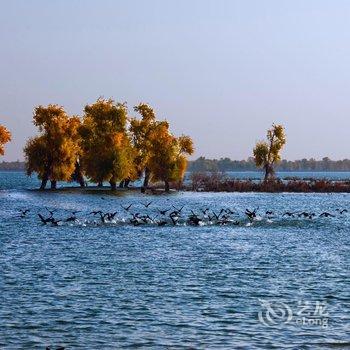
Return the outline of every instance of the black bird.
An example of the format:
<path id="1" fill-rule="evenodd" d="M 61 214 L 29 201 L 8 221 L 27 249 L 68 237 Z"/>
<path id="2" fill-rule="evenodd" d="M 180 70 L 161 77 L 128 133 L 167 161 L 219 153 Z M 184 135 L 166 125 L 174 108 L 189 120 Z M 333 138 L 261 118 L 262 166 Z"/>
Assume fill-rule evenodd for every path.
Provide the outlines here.
<path id="1" fill-rule="evenodd" d="M 294 217 L 294 213 L 290 212 L 286 212 L 281 216 L 285 216 Z"/>
<path id="2" fill-rule="evenodd" d="M 341 216 L 343 213 L 347 213 L 349 211 L 346 209 L 344 209 L 340 211 Z"/>
<path id="3" fill-rule="evenodd" d="M 191 224 L 197 226 L 203 221 L 195 215 L 195 216 L 193 215 L 191 216 L 190 216 L 188 220 L 189 224 Z"/>
<path id="4" fill-rule="evenodd" d="M 181 215 L 181 211 L 177 210 L 172 211 L 169 215 L 170 216 L 180 216 Z"/>
<path id="5" fill-rule="evenodd" d="M 275 213 L 272 211 L 266 211 L 266 213 L 264 214 L 268 215 L 272 215 Z"/>
<path id="6" fill-rule="evenodd" d="M 219 220 L 220 213 L 218 216 L 213 210 L 212 213 L 216 220 Z M 210 220 L 211 222 L 211 219 L 214 217 L 211 217 Z"/>
<path id="7" fill-rule="evenodd" d="M 72 215 L 65 220 L 67 222 L 72 222 L 77 220 L 76 215 L 79 211 L 72 211 Z"/>
<path id="8" fill-rule="evenodd" d="M 77 221 L 75 220 L 77 219 L 75 215 L 73 215 L 69 217 L 64 221 L 69 222 Z"/>
<path id="9" fill-rule="evenodd" d="M 94 215 L 101 214 L 99 215 L 103 214 L 101 210 L 97 210 L 99 211 L 93 211 L 89 213 Z"/>
<path id="10" fill-rule="evenodd" d="M 51 218 L 51 222 L 53 226 L 58 226 L 58 223 L 62 221 L 60 220 L 56 220 L 53 218 Z"/>
<path id="11" fill-rule="evenodd" d="M 152 204 L 152 201 L 146 204 L 142 204 L 147 208 Z"/>
<path id="12" fill-rule="evenodd" d="M 45 225 L 50 222 L 52 222 L 52 217 L 46 218 L 44 218 L 39 212 L 38 215 L 43 224 L 45 224 Z"/>
<path id="13" fill-rule="evenodd" d="M 311 219 L 315 216 L 317 215 L 315 213 L 311 213 L 303 212 L 301 213 L 300 214 L 299 212 L 298 217 L 302 217 L 306 218 Z"/>
<path id="14" fill-rule="evenodd" d="M 324 212 L 319 215 L 321 217 L 334 217 L 336 216 L 332 214 L 327 212 Z"/>
<path id="15" fill-rule="evenodd" d="M 132 204 L 128 205 L 130 206 L 125 207 L 121 205 L 121 206 L 124 210 L 129 211 L 130 207 L 131 209 Z"/>
<path id="16" fill-rule="evenodd" d="M 133 218 L 134 219 L 138 219 L 139 220 L 140 219 L 139 216 L 141 214 L 137 213 L 131 213 L 131 214 Z"/>
<path id="17" fill-rule="evenodd" d="M 222 208 L 219 213 L 219 217 L 222 213 L 226 212 L 226 209 Z"/>
<path id="18" fill-rule="evenodd" d="M 117 211 L 113 212 L 115 213 L 107 213 L 106 212 L 105 217 L 106 215 L 109 221 L 113 220 L 117 213 Z"/>
<path id="19" fill-rule="evenodd" d="M 204 214 L 202 215 L 207 215 L 207 213 L 209 210 L 209 208 L 203 209 L 205 210 L 201 209 L 201 212 Z"/>
<path id="20" fill-rule="evenodd" d="M 251 211 L 248 209 L 245 210 L 245 213 L 251 221 L 252 220 L 255 218 L 256 218 L 256 213 L 258 209 L 257 207 L 256 209 L 255 209 L 252 211 Z"/>
<path id="21" fill-rule="evenodd" d="M 134 217 L 129 220 L 131 224 L 132 223 L 134 226 L 138 226 L 142 224 L 142 221 L 141 223 L 140 219 L 137 214 L 130 214 Z"/>
<path id="22" fill-rule="evenodd" d="M 151 222 L 152 223 L 155 221 L 148 215 L 144 215 L 139 217 L 143 222 L 147 224 L 147 223 Z"/>
<path id="23" fill-rule="evenodd" d="M 225 214 L 221 216 L 221 220 L 226 220 L 226 221 L 230 219 L 230 216 L 227 214 Z"/>
<path id="24" fill-rule="evenodd" d="M 219 226 L 223 226 L 228 224 L 230 222 L 226 219 L 221 218 L 217 223 Z"/>
<path id="25" fill-rule="evenodd" d="M 106 218 L 106 214 L 104 214 L 101 212 L 97 213 L 100 215 L 100 219 L 102 223 L 106 223 L 105 216 Z"/>
<path id="26" fill-rule="evenodd" d="M 174 206 L 172 207 L 174 208 L 176 212 L 181 213 L 181 212 L 184 207 L 184 205 L 179 209 Z"/>
<path id="27" fill-rule="evenodd" d="M 21 218 L 24 218 L 29 211 L 30 213 L 30 209 L 26 209 L 24 210 L 20 210 L 21 214 L 20 215 Z"/>
<path id="28" fill-rule="evenodd" d="M 193 212 L 195 211 L 191 210 L 191 214 L 188 219 L 188 223 L 192 225 L 198 226 L 202 221 L 202 219 L 198 217 L 198 215 Z"/>
<path id="29" fill-rule="evenodd" d="M 169 215 L 169 217 L 177 217 L 181 216 L 180 212 L 176 210 L 172 211 Z"/>
<path id="30" fill-rule="evenodd" d="M 170 212 L 170 209 L 166 209 L 168 210 L 158 210 L 161 215 L 165 215 L 169 210 Z"/>

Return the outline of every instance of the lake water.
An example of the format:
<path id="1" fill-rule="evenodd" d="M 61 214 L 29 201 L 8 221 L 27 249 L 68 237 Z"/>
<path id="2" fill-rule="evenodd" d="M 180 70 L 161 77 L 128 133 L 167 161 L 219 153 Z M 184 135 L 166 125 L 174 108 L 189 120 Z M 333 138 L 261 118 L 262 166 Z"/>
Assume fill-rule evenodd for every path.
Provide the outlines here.
<path id="1" fill-rule="evenodd" d="M 37 180 L 27 178 L 20 173 L 2 172 L 0 176 L 0 303 L 0 349 L 40 349 L 62 345 L 69 349 L 168 348 L 231 349 L 344 349 L 350 347 L 350 194 L 185 193 L 151 196 L 145 196 L 133 191 L 112 195 L 108 192 L 91 191 L 81 194 L 74 191 L 42 192 L 25 189 L 37 186 Z M 136 226 L 130 222 L 131 213 L 161 218 L 159 211 L 174 207 L 182 210 L 178 225 L 174 226 L 169 219 L 163 227 L 154 222 Z M 218 214 L 222 208 L 230 208 L 232 220 L 222 225 L 200 212 L 206 208 Z M 55 210 L 53 217 L 63 220 L 71 216 L 71 211 L 78 210 L 77 221 L 43 225 L 37 215 L 50 216 L 48 210 Z M 117 213 L 114 219 L 104 223 L 89 212 L 99 210 Z M 203 219 L 200 226 L 185 224 L 192 210 Z M 250 210 L 257 208 L 257 216 L 251 220 L 244 214 L 246 207 Z M 20 209 L 31 209 L 22 219 L 19 215 Z M 314 214 L 311 218 L 297 215 L 305 211 Z M 294 217 L 282 216 L 285 212 L 297 213 Z M 319 215 L 325 212 L 331 213 L 329 217 Z M 129 212 L 122 208 L 131 205 Z"/>
<path id="2" fill-rule="evenodd" d="M 22 172 L 13 171 L 0 171 L 0 188 L 5 189 L 34 189 L 39 187 L 40 183 L 36 176 L 28 177 Z M 323 179 L 335 181 L 340 180 L 350 180 L 350 172 L 278 172 L 277 176 L 282 179 L 294 178 L 303 179 L 308 179 L 312 178 L 317 179 Z M 245 172 L 226 172 L 225 176 L 232 178 L 244 180 L 249 179 L 256 180 L 263 179 L 264 175 L 262 172 L 250 171 Z M 141 181 L 136 181 L 130 185 L 141 186 Z M 186 173 L 185 181 L 190 181 L 190 173 Z M 60 183 L 59 181 L 58 186 L 70 186 L 73 184 Z"/>

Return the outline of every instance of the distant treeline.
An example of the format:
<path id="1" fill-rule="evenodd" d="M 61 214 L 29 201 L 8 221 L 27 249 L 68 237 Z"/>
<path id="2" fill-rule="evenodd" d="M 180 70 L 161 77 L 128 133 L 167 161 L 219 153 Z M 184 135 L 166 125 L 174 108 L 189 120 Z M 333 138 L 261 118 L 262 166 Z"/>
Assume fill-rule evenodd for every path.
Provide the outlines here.
<path id="1" fill-rule="evenodd" d="M 21 171 L 21 170 L 25 171 L 25 162 L 16 161 L 8 162 L 3 161 L 1 162 L 0 163 L 0 170 L 6 170 L 17 171 Z"/>
<path id="2" fill-rule="evenodd" d="M 296 160 L 294 161 L 283 160 L 275 166 L 277 171 L 350 171 L 350 159 L 339 160 L 335 161 L 326 157 L 321 160 L 309 159 Z M 208 159 L 204 157 L 201 157 L 194 161 L 189 161 L 188 168 L 189 171 L 219 171 L 223 172 L 232 171 L 262 171 L 256 167 L 253 158 L 249 158 L 246 160 L 232 160 L 228 158 L 214 159 Z M 25 170 L 25 163 L 20 161 L 6 162 L 0 162 L 0 170 Z"/>
<path id="3" fill-rule="evenodd" d="M 350 159 L 338 160 L 332 160 L 325 156 L 322 160 L 308 159 L 295 160 L 295 161 L 282 160 L 280 163 L 276 164 L 276 171 L 350 171 Z M 188 162 L 188 170 L 193 172 L 198 171 L 218 171 L 222 172 L 233 171 L 256 171 L 261 170 L 256 167 L 254 158 L 249 158 L 246 160 L 231 160 L 230 158 L 208 159 L 204 157 L 201 157 L 196 160 Z"/>

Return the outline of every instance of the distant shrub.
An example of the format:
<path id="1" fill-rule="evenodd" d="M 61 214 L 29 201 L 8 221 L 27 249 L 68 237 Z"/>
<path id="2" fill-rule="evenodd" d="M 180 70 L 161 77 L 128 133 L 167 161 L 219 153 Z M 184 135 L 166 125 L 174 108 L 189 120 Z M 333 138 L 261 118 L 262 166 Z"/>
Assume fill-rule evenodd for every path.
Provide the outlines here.
<path id="1" fill-rule="evenodd" d="M 279 179 L 273 179 L 263 182 L 265 181 L 240 180 L 227 178 L 224 173 L 214 172 L 210 173 L 200 172 L 191 173 L 191 184 L 183 187 L 185 189 L 195 191 L 218 192 L 299 192 L 303 193 L 312 192 L 318 192 L 322 193 L 326 192 L 350 192 L 350 181 L 338 181 L 318 180 L 314 179 L 308 180 L 295 180 L 283 181 Z"/>

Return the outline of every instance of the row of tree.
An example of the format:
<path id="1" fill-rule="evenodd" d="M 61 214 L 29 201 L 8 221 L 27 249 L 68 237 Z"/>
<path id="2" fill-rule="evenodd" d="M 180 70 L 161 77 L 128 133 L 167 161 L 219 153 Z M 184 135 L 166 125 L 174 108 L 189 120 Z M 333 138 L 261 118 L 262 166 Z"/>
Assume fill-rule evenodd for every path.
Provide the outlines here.
<path id="1" fill-rule="evenodd" d="M 58 181 L 78 181 L 83 188 L 85 184 L 84 176 L 102 187 L 104 181 L 109 181 L 112 190 L 116 189 L 118 181 L 120 187 L 128 187 L 128 184 L 144 175 L 143 191 L 147 188 L 150 181 L 163 181 L 165 185 L 165 190 L 169 191 L 171 182 L 182 182 L 187 166 L 187 156 L 193 154 L 194 149 L 192 139 L 188 136 L 175 137 L 170 131 L 168 122 L 157 120 L 154 111 L 149 105 L 142 103 L 134 107 L 134 111 L 139 114 L 142 118 L 133 118 L 128 116 L 126 103 L 117 103 L 111 99 L 99 98 L 95 103 L 85 106 L 82 118 L 68 115 L 62 106 L 57 105 L 39 106 L 34 109 L 33 124 L 39 128 L 39 135 L 28 140 L 24 150 L 26 161 L 26 168 L 28 176 L 36 173 L 41 181 L 41 189 L 45 189 L 48 181 L 52 182 L 50 188 L 55 189 Z M 281 159 L 280 153 L 286 142 L 284 126 L 273 124 L 267 132 L 267 141 L 259 141 L 253 150 L 255 166 L 265 169 L 265 181 L 274 178 L 275 171 L 274 167 Z M 3 146 L 12 137 L 5 127 L 0 127 L 0 154 L 4 153 Z"/>
<path id="2" fill-rule="evenodd" d="M 82 187 L 85 183 L 84 176 L 101 187 L 104 181 L 108 181 L 112 189 L 116 189 L 119 181 L 119 187 L 127 187 L 129 183 L 144 176 L 143 190 L 147 188 L 150 181 L 163 181 L 167 192 L 171 182 L 181 182 L 185 173 L 187 164 L 187 156 L 192 154 L 194 150 L 191 138 L 187 136 L 175 137 L 170 131 L 168 122 L 157 120 L 154 110 L 147 104 L 142 103 L 134 107 L 134 111 L 139 114 L 140 118 L 129 117 L 126 103 L 117 103 L 110 99 L 99 98 L 96 102 L 85 106 L 82 117 L 68 115 L 63 107 L 57 105 L 39 106 L 34 109 L 33 124 L 38 127 L 39 135 L 28 140 L 24 150 L 27 174 L 37 173 L 41 183 L 41 189 L 45 188 L 49 180 L 51 184 L 51 188 L 55 189 L 58 181 L 78 181 Z"/>
<path id="3" fill-rule="evenodd" d="M 283 159 L 275 166 L 276 171 L 295 172 L 327 172 L 331 171 L 338 172 L 350 172 L 350 159 L 337 160 L 333 160 L 327 157 L 323 157 L 320 161 L 313 158 L 296 160 L 292 161 Z M 187 172 L 214 172 L 245 171 L 258 171 L 259 169 L 256 165 L 254 158 L 250 157 L 246 160 L 232 160 L 229 158 L 211 159 L 203 157 L 200 157 L 195 160 L 188 162 Z M 8 162 L 4 161 L 0 162 L 0 170 L 11 170 L 20 171 L 25 170 L 25 162 L 17 160 L 17 161 Z"/>
<path id="4" fill-rule="evenodd" d="M 336 160 L 332 160 L 328 157 L 324 157 L 320 161 L 313 158 L 296 160 L 292 161 L 283 159 L 275 166 L 276 171 L 296 172 L 303 171 L 311 172 L 332 171 L 350 171 L 350 159 Z M 241 171 L 255 171 L 259 170 L 255 162 L 254 157 L 250 157 L 246 160 L 231 160 L 230 158 L 210 159 L 204 157 L 200 157 L 195 160 L 189 162 L 188 171 L 195 172 L 218 172 Z"/>
<path id="5" fill-rule="evenodd" d="M 142 191 L 147 188 L 150 181 L 164 181 L 165 190 L 169 192 L 171 182 L 182 182 L 187 166 L 187 157 L 194 152 L 192 139 L 188 136 L 175 137 L 170 131 L 168 122 L 157 120 L 154 111 L 149 105 L 142 103 L 133 108 L 142 118 L 129 117 L 126 104 L 100 98 L 95 103 L 85 106 L 82 118 L 68 115 L 62 107 L 57 105 L 39 106 L 34 109 L 33 124 L 39 128 L 39 135 L 28 140 L 24 149 L 27 174 L 37 173 L 41 183 L 41 189 L 44 189 L 50 180 L 52 189 L 56 189 L 57 181 L 76 181 L 85 186 L 84 176 L 102 187 L 104 181 L 108 181 L 112 189 L 116 189 L 118 181 L 120 187 L 128 187 L 129 183 L 144 176 Z M 286 143 L 285 129 L 282 125 L 274 124 L 267 131 L 266 140 L 258 141 L 253 150 L 253 158 L 243 162 L 244 170 L 252 170 L 257 166 L 265 171 L 265 182 L 275 178 L 275 166 L 281 162 L 281 151 Z M 191 170 L 197 171 L 230 170 L 230 166 L 236 166 L 237 162 L 227 158 L 219 160 L 209 160 L 202 157 L 193 163 Z M 0 154 L 4 154 L 4 144 L 12 138 L 6 127 L 0 126 Z M 327 157 L 321 161 L 329 166 L 331 162 Z M 315 165 L 316 161 L 301 160 L 303 165 L 308 162 Z M 282 165 L 286 166 L 287 161 L 282 161 Z"/>

